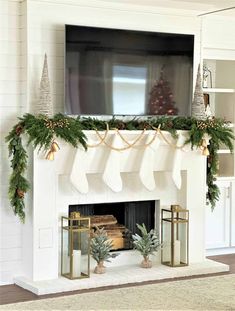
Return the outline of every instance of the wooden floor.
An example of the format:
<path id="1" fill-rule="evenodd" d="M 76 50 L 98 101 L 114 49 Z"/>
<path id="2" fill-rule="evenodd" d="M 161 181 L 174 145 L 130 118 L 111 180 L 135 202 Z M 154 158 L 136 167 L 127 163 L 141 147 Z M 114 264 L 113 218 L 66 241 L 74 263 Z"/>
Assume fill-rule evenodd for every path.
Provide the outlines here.
<path id="1" fill-rule="evenodd" d="M 46 295 L 38 296 L 16 285 L 10 285 L 0 286 L 0 304 L 6 304 L 20 302 L 25 301 L 36 300 L 55 297 L 69 295 L 82 293 L 90 291 L 98 291 L 105 290 L 113 288 L 121 287 L 138 286 L 145 284 L 151 284 L 155 283 L 168 282 L 174 280 L 190 279 L 194 278 L 211 276 L 220 275 L 231 273 L 235 273 L 235 254 L 229 254 L 231 255 L 212 256 L 207 258 L 223 263 L 230 265 L 230 271 L 225 273 L 214 274 L 197 276 L 180 278 L 176 278 L 168 280 L 152 281 L 140 283 L 129 284 L 118 286 L 109 287 L 96 289 L 84 290 L 70 292 L 55 294 Z"/>

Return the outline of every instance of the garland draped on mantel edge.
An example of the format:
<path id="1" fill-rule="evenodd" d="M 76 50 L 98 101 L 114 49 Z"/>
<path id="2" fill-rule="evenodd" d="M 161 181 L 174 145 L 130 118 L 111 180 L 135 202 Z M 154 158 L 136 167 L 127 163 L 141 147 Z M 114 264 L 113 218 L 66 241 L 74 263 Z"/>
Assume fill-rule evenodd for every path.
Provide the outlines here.
<path id="1" fill-rule="evenodd" d="M 219 197 L 219 189 L 215 182 L 218 169 L 218 156 L 217 152 L 221 144 L 224 144 L 232 153 L 234 136 L 233 131 L 226 121 L 218 118 L 214 118 L 205 120 L 198 120 L 191 117 L 170 117 L 166 116 L 150 117 L 145 119 L 135 118 L 129 121 L 125 121 L 114 118 L 108 121 L 104 121 L 93 118 L 70 117 L 59 113 L 52 118 L 42 115 L 37 115 L 27 114 L 19 118 L 19 122 L 13 127 L 6 138 L 8 145 L 12 171 L 9 183 L 9 198 L 10 202 L 16 216 L 17 214 L 23 223 L 25 219 L 25 212 L 24 195 L 30 189 L 30 184 L 24 175 L 27 168 L 27 160 L 28 156 L 22 142 L 22 135 L 27 134 L 28 138 L 27 145 L 32 145 L 34 149 L 38 147 L 40 149 L 48 150 L 55 138 L 59 138 L 76 148 L 80 144 L 87 150 L 86 136 L 83 131 L 88 130 L 105 131 L 108 125 L 108 129 L 131 130 L 150 130 L 158 128 L 162 130 L 170 132 L 173 138 L 177 138 L 177 130 L 187 130 L 189 135 L 188 139 L 184 144 L 191 144 L 191 148 L 202 146 L 203 135 L 207 134 L 211 137 L 209 146 L 208 147 L 210 155 L 208 156 L 207 167 L 207 187 L 208 185 L 207 200 L 213 209 Z"/>

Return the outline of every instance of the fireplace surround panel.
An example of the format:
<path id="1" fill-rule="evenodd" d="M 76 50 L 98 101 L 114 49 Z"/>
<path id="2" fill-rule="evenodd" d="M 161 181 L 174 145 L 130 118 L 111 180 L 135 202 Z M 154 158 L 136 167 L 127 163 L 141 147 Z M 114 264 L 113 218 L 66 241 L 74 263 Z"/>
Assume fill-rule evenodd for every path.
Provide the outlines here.
<path id="1" fill-rule="evenodd" d="M 178 204 L 190 210 L 189 237 L 189 263 L 201 262 L 205 260 L 205 230 L 204 226 L 205 216 L 206 158 L 202 156 L 199 150 L 188 150 L 188 152 L 182 152 L 182 156 L 180 172 L 182 179 L 181 189 L 177 189 L 172 177 L 172 164 L 174 159 L 175 151 L 163 141 L 161 141 L 153 167 L 156 186 L 154 190 L 150 191 L 143 186 L 138 175 L 139 159 L 134 152 L 122 152 L 126 159 L 120 171 L 123 182 L 123 188 L 121 192 L 114 192 L 102 182 L 102 170 L 104 166 L 103 162 L 107 157 L 109 150 L 103 147 L 95 149 L 95 158 L 87 169 L 87 177 L 89 184 L 89 190 L 88 194 L 82 194 L 75 190 L 69 182 L 69 176 L 75 152 L 74 148 L 58 140 L 60 151 L 53 162 L 45 161 L 45 156 L 43 152 L 34 151 L 33 168 L 33 182 L 34 186 L 32 214 L 27 215 L 25 227 L 29 231 L 32 227 L 32 232 L 25 241 L 24 255 L 27 259 L 27 266 L 25 265 L 24 275 L 34 281 L 56 279 L 60 274 L 60 248 L 61 230 L 60 226 L 61 216 L 68 216 L 68 205 L 94 204 L 120 202 L 160 201 L 160 208 L 168 207 L 172 204 Z M 124 254 L 133 251 L 126 251 L 110 264 L 115 266 L 119 263 L 123 265 L 127 264 L 127 260 Z M 132 256 L 132 263 L 138 265 L 140 259 L 135 252 Z M 42 245 L 42 240 L 41 232 L 45 232 L 43 239 L 50 241 L 50 245 Z M 135 138 L 136 132 L 132 133 L 128 132 L 130 140 Z M 93 137 L 95 133 L 86 131 L 86 136 Z M 160 216 L 156 213 L 156 220 Z"/>

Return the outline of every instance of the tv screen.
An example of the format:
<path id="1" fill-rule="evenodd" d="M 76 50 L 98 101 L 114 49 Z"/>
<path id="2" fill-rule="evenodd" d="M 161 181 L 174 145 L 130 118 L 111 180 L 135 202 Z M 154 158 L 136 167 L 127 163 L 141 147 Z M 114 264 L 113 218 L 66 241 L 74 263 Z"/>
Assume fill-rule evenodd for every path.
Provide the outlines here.
<path id="1" fill-rule="evenodd" d="M 72 115 L 177 115 L 188 116 L 191 112 L 193 60 L 194 36 L 190 35 L 114 29 L 66 25 L 66 40 L 65 49 L 66 55 L 65 64 L 65 113 Z"/>

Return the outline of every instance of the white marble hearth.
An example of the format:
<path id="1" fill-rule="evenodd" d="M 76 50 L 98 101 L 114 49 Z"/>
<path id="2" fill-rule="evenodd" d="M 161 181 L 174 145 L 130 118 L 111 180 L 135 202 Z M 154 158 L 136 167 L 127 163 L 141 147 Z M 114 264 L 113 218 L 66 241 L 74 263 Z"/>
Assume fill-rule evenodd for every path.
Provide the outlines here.
<path id="1" fill-rule="evenodd" d="M 53 294 L 51 293 L 65 292 L 78 290 L 95 288 L 125 284 L 137 283 L 146 281 L 150 281 L 166 279 L 170 279 L 178 277 L 182 277 L 216 273 L 229 271 L 229 266 L 227 265 L 210 260 L 205 260 L 204 262 L 191 264 L 189 266 L 174 268 L 158 264 L 149 269 L 142 268 L 137 265 L 128 265 L 124 266 L 108 267 L 106 274 L 95 274 L 92 272 L 89 279 L 72 280 L 62 277 L 54 280 L 40 281 L 31 281 L 24 277 L 15 278 L 15 283 L 20 286 L 38 295 Z"/>

